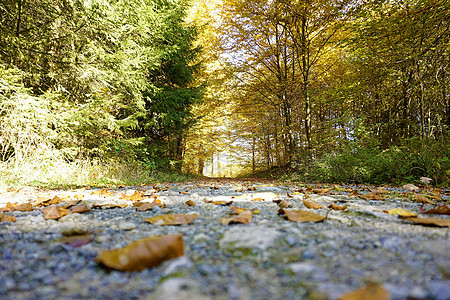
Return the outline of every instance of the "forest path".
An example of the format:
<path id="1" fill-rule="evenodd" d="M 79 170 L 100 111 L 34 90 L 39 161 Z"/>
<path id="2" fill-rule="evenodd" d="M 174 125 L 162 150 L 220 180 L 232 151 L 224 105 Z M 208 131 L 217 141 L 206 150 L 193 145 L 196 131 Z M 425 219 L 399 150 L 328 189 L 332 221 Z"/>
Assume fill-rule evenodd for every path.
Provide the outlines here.
<path id="1" fill-rule="evenodd" d="M 204 178 L 193 181 L 180 183 L 164 183 L 150 186 L 101 189 L 89 189 L 40 191 L 27 187 L 12 189 L 0 195 L 0 203 L 4 216 L 15 216 L 15 222 L 0 222 L 0 299 L 78 299 L 83 298 L 110 299 L 336 299 L 351 291 L 365 286 L 366 282 L 377 282 L 368 285 L 376 300 L 389 294 L 392 299 L 450 299 L 450 263 L 449 216 L 444 214 L 421 215 L 421 203 L 424 199 L 401 187 L 388 187 L 300 184 L 254 179 Z M 150 236 L 178 234 L 182 234 L 185 255 L 141 271 L 127 272 L 109 269 L 94 260 L 102 250 L 120 248 Z M 177 226 L 152 224 L 144 219 L 167 214 L 198 215 L 191 223 Z M 398 207 L 420 215 L 421 219 L 434 217 L 434 227 L 417 224 L 417 218 L 404 220 L 386 212 Z M 444 203 L 449 201 L 449 190 L 422 188 L 414 191 L 430 201 Z M 318 222 L 305 222 L 289 221 L 283 213 L 300 210 L 307 211 L 326 218 Z M 233 225 L 233 207 L 245 208 L 252 211 L 250 223 Z M 54 219 L 44 219 L 43 208 L 56 206 L 68 208 L 70 214 Z M 87 212 L 73 213 L 74 208 L 84 206 Z M 331 204 L 347 208 L 343 211 L 330 208 Z M 310 202 L 324 206 L 317 209 L 307 208 L 315 205 Z M 423 210 L 431 209 L 435 205 L 425 204 Z"/>

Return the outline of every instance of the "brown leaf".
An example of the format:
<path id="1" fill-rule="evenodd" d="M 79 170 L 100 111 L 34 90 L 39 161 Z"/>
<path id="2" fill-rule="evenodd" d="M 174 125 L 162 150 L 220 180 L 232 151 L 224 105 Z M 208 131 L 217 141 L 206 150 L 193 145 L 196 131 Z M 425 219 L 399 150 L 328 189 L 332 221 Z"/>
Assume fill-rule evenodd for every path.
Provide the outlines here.
<path id="1" fill-rule="evenodd" d="M 345 294 L 338 298 L 338 300 L 390 300 L 391 298 L 390 294 L 385 290 L 383 286 L 377 283 L 368 283 L 365 288 L 358 289 L 351 292 Z"/>
<path id="2" fill-rule="evenodd" d="M 28 211 L 32 211 L 33 209 L 32 204 L 28 203 L 24 203 L 22 204 L 14 205 L 12 208 L 12 210 L 17 211 L 21 211 L 23 212 Z"/>
<path id="3" fill-rule="evenodd" d="M 133 203 L 133 207 L 134 205 L 138 211 L 143 211 L 152 210 L 154 207 L 159 205 L 158 203 L 154 201 L 155 202 L 137 202 Z"/>
<path id="4" fill-rule="evenodd" d="M 434 208 L 424 212 L 422 213 L 429 214 L 437 214 L 450 215 L 450 209 L 447 205 L 443 204 L 445 205 L 439 205 Z"/>
<path id="5" fill-rule="evenodd" d="M 87 205 L 83 204 L 81 205 L 80 205 L 72 207 L 72 213 L 82 213 L 91 211 L 91 210 Z"/>
<path id="6" fill-rule="evenodd" d="M 222 218 L 221 221 L 221 225 L 227 225 L 237 223 L 247 224 L 251 222 L 252 218 L 252 212 L 247 210 L 241 212 L 236 216 L 234 216 L 230 218 Z"/>
<path id="7" fill-rule="evenodd" d="M 312 190 L 315 194 L 324 195 L 330 192 L 332 190 L 329 188 L 326 188 L 322 189 L 314 189 Z"/>
<path id="8" fill-rule="evenodd" d="M 129 196 L 124 193 L 122 193 L 120 198 L 122 199 L 134 201 L 139 201 L 143 199 L 141 195 L 138 191 L 136 191 L 130 196 Z"/>
<path id="9" fill-rule="evenodd" d="M 5 213 L 0 213 L 0 222 L 15 222 L 16 220 L 15 216 L 7 215 L 3 214 Z"/>
<path id="10" fill-rule="evenodd" d="M 421 194 L 415 193 L 414 192 L 414 196 L 417 202 L 427 204 L 434 204 L 434 202 L 429 199 L 425 196 Z"/>
<path id="11" fill-rule="evenodd" d="M 397 215 L 402 218 L 416 217 L 419 216 L 415 213 L 405 210 L 401 208 L 395 208 L 397 209 L 384 210 L 384 212 L 385 212 L 392 215 Z"/>
<path id="12" fill-rule="evenodd" d="M 49 205 L 49 203 L 52 199 L 47 196 L 38 195 L 37 198 L 38 199 L 34 202 L 34 206 L 38 207 L 45 206 Z"/>
<path id="13" fill-rule="evenodd" d="M 144 218 L 144 220 L 154 225 L 183 225 L 192 223 L 198 216 L 197 214 L 168 214 L 164 215 L 161 215 L 149 218 Z"/>
<path id="14" fill-rule="evenodd" d="M 255 208 L 250 210 L 251 209 L 244 208 L 233 206 L 229 208 L 233 211 L 233 212 L 238 214 L 245 211 L 249 211 L 253 213 L 253 214 L 257 214 L 259 213 L 259 209 Z"/>
<path id="15" fill-rule="evenodd" d="M 326 217 L 307 211 L 303 210 L 292 210 L 280 209 L 279 213 L 284 214 L 285 214 L 288 220 L 295 222 L 320 222 L 326 219 Z"/>
<path id="16" fill-rule="evenodd" d="M 294 206 L 291 203 L 285 200 L 273 200 L 273 202 L 277 203 L 277 205 L 282 209 L 287 208 L 291 208 Z"/>
<path id="17" fill-rule="evenodd" d="M 190 193 L 186 191 L 180 191 L 179 194 L 186 195 Z"/>
<path id="18" fill-rule="evenodd" d="M 191 200 L 189 200 L 185 202 L 188 206 L 195 206 L 195 202 Z"/>
<path id="19" fill-rule="evenodd" d="M 184 255 L 183 239 L 181 234 L 171 234 L 173 235 L 155 236 L 136 241 L 120 249 L 114 250 L 106 250 L 101 252 L 96 259 L 97 262 L 101 263 L 110 268 L 122 271 L 137 271 L 156 266 L 167 260 Z"/>
<path id="20" fill-rule="evenodd" d="M 306 200 L 304 198 L 303 203 L 307 208 L 314 209 L 318 209 L 323 208 L 326 206 L 324 205 L 318 204 L 312 201 Z"/>
<path id="21" fill-rule="evenodd" d="M 211 201 L 213 202 L 208 202 L 211 204 L 221 206 L 229 206 L 234 202 L 232 201 Z"/>
<path id="22" fill-rule="evenodd" d="M 77 205 L 80 201 L 81 203 L 81 200 L 73 200 L 71 201 L 62 207 L 68 209 L 72 207 Z"/>
<path id="23" fill-rule="evenodd" d="M 432 226 L 443 227 L 450 227 L 450 220 L 435 218 L 406 218 L 405 220 L 416 224 Z"/>
<path id="24" fill-rule="evenodd" d="M 114 193 L 112 192 L 108 192 L 108 191 L 106 188 L 102 190 L 97 190 L 91 193 L 91 195 L 100 195 L 106 197 L 110 196 Z"/>
<path id="25" fill-rule="evenodd" d="M 416 186 L 412 184 L 406 184 L 408 185 L 403 185 L 403 187 L 405 190 L 412 191 L 419 190 L 419 187 Z"/>
<path id="26" fill-rule="evenodd" d="M 347 205 L 343 206 L 340 206 L 334 203 L 332 203 L 327 207 L 332 209 L 334 210 L 345 211 L 343 210 L 347 209 Z"/>
<path id="27" fill-rule="evenodd" d="M 381 195 L 377 194 L 370 192 L 372 193 L 368 193 L 362 196 L 362 198 L 366 199 L 367 200 L 384 200 L 384 199 Z"/>
<path id="28" fill-rule="evenodd" d="M 288 193 L 290 192 L 287 192 L 287 197 L 289 198 L 293 198 L 293 196 Z"/>
<path id="29" fill-rule="evenodd" d="M 120 208 L 124 208 L 128 206 L 128 204 L 93 204 L 92 207 L 92 209 L 109 209 Z"/>
<path id="30" fill-rule="evenodd" d="M 256 189 L 256 187 L 252 186 L 246 188 L 248 189 L 246 190 L 251 191 L 255 191 Z"/>
<path id="31" fill-rule="evenodd" d="M 70 212 L 69 210 L 61 207 L 55 206 L 51 206 L 53 207 L 46 207 L 41 209 L 42 214 L 43 212 L 44 218 L 45 219 L 53 219 L 55 220 L 60 218 L 64 216 L 69 214 Z"/>

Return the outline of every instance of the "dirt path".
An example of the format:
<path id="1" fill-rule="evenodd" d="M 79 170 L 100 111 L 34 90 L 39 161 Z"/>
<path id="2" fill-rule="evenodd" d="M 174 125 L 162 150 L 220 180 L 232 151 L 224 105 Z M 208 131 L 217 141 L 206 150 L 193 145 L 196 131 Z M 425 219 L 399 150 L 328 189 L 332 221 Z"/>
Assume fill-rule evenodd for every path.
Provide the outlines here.
<path id="1" fill-rule="evenodd" d="M 401 188 L 358 186 L 324 186 L 284 183 L 251 179 L 206 178 L 191 182 L 159 184 L 152 186 L 105 189 L 82 189 L 66 191 L 40 191 L 30 188 L 12 189 L 0 195 L 0 206 L 4 216 L 15 216 L 15 222 L 0 222 L 0 298 L 5 299 L 116 299 L 336 299 L 372 281 L 369 285 L 377 300 L 382 294 L 394 299 L 450 299 L 450 261 L 449 216 L 444 214 L 421 214 L 421 201 L 428 200 L 442 205 L 449 200 L 448 190 L 422 189 L 415 190 L 416 197 L 412 191 Z M 182 234 L 184 255 L 174 259 L 164 260 L 157 266 L 139 271 L 119 271 L 107 267 L 95 260 L 103 250 L 120 248 L 149 237 Z M 174 225 L 162 225 L 165 221 L 150 223 L 147 218 L 179 214 L 190 220 L 190 224 Z M 49 207 L 68 208 L 67 215 L 45 220 L 44 210 Z M 398 207 L 420 216 L 405 220 L 392 214 Z M 235 223 L 236 211 L 242 214 L 243 208 L 250 210 L 238 219 L 248 223 Z M 305 221 L 299 210 L 319 215 Z M 426 226 L 416 223 L 430 217 L 435 218 Z M 74 214 L 75 208 L 84 206 L 87 211 Z M 424 204 L 422 210 L 432 209 L 434 205 Z M 318 209 L 307 208 L 315 205 L 324 205 Z"/>

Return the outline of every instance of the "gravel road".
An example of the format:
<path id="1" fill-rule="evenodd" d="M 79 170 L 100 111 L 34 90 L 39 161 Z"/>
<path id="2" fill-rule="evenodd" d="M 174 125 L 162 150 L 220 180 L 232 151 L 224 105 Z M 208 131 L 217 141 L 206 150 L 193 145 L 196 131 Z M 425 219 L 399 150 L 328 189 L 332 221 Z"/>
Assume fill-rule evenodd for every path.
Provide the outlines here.
<path id="1" fill-rule="evenodd" d="M 384 211 L 399 207 L 422 216 L 450 220 L 448 215 L 420 215 L 420 205 L 411 192 L 400 187 L 340 186 L 324 186 L 251 180 L 210 179 L 181 183 L 166 183 L 150 186 L 101 189 L 55 190 L 47 191 L 26 187 L 10 189 L 0 194 L 0 207 L 7 207 L 7 203 L 33 204 L 33 211 L 4 210 L 3 216 L 15 216 L 15 222 L 0 222 L 0 299 L 312 299 L 336 299 L 371 282 L 379 283 L 389 294 L 392 299 L 450 299 L 450 228 L 415 224 Z M 135 241 L 152 236 L 182 233 L 185 255 L 141 271 L 126 272 L 109 269 L 94 260 L 102 250 L 121 248 Z M 58 219 L 44 219 L 41 209 L 56 195 L 62 202 L 50 206 L 63 206 L 77 198 L 92 210 L 84 213 L 71 213 Z M 279 214 L 279 200 L 287 200 L 296 209 L 306 210 L 327 217 L 323 222 L 294 222 Z M 195 214 L 199 215 L 191 224 L 178 226 L 149 224 L 145 218 L 166 214 Z M 253 209 L 251 224 L 221 225 L 221 219 L 232 217 L 231 206 Z M 137 191 L 140 202 L 151 202 L 158 198 L 162 204 L 145 211 L 138 211 L 131 196 Z M 442 189 L 433 195 L 441 198 L 440 203 L 449 201 L 448 189 Z M 326 206 L 318 209 L 306 208 L 303 199 Z M 327 207 L 332 203 L 347 207 L 345 211 L 333 210 Z M 431 196 L 432 189 L 419 189 L 416 193 Z M 70 238 L 80 235 L 90 238 L 79 243 Z M 433 205 L 426 204 L 422 209 L 432 209 Z M 196 205 L 190 206 L 186 204 L 189 199 Z"/>

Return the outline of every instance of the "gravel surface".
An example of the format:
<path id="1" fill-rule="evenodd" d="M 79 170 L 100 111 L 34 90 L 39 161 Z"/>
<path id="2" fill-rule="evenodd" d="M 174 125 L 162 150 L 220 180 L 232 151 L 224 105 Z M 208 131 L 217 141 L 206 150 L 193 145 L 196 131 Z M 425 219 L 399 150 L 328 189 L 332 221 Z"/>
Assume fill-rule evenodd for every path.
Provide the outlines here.
<path id="1" fill-rule="evenodd" d="M 360 197 L 376 187 L 350 186 L 331 187 L 331 191 L 322 195 L 309 189 L 307 185 L 237 180 L 200 180 L 195 182 L 161 184 L 153 186 L 108 189 L 109 194 L 103 195 L 96 189 L 38 191 L 30 187 L 17 188 L 0 194 L 0 208 L 8 203 L 35 203 L 39 199 L 56 196 L 65 199 L 83 195 L 81 203 L 91 207 L 100 204 L 125 204 L 124 208 L 94 208 L 88 212 L 68 215 L 56 220 L 45 220 L 39 206 L 32 211 L 13 211 L 4 213 L 16 217 L 16 222 L 0 222 L 0 299 L 312 299 L 338 299 L 341 295 L 364 286 L 366 282 L 379 282 L 390 294 L 392 299 L 450 299 L 450 250 L 449 227 L 435 227 L 413 224 L 385 212 L 389 209 L 402 208 L 420 214 L 420 204 L 415 201 L 411 193 L 400 188 L 388 188 L 383 200 L 366 200 Z M 145 237 L 178 233 L 183 235 L 185 255 L 144 271 L 126 272 L 112 270 L 97 263 L 95 259 L 102 250 L 120 248 Z M 272 200 L 287 200 L 297 209 L 304 209 L 327 217 L 322 223 L 301 223 L 289 221 L 278 213 L 279 206 Z M 221 225 L 221 219 L 232 216 L 230 206 L 214 204 L 214 201 L 234 201 L 231 205 L 251 209 L 258 209 L 250 224 Z M 170 213 L 199 214 L 190 225 L 162 226 L 149 224 L 144 218 Z M 122 194 L 131 195 L 138 190 L 149 203 L 158 198 L 166 207 L 155 206 L 152 210 L 138 212 L 130 200 L 121 199 Z M 328 206 L 332 203 L 349 206 L 344 212 L 323 208 L 315 210 L 304 207 L 305 191 L 311 201 Z M 66 244 L 61 237 L 89 233 L 94 240 L 84 245 Z M 448 201 L 448 190 L 442 190 L 443 201 Z M 436 218 L 449 219 L 449 215 L 430 215 Z M 196 206 L 187 206 L 186 200 L 192 200 Z M 352 195 L 352 190 L 359 190 L 359 196 Z M 265 201 L 252 201 L 259 197 Z"/>

